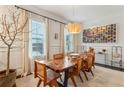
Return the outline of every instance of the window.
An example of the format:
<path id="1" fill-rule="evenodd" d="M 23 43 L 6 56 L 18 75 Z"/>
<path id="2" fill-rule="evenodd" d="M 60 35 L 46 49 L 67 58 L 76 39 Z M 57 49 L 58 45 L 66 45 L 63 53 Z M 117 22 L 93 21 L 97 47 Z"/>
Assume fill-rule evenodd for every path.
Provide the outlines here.
<path id="1" fill-rule="evenodd" d="M 32 49 L 31 54 L 32 54 L 32 58 L 39 57 L 44 57 L 46 54 L 46 34 L 45 27 L 45 23 L 33 20 L 31 20 L 31 40 L 32 38 L 31 43 L 32 48 L 31 51 Z"/>
<path id="2" fill-rule="evenodd" d="M 70 33 L 69 33 L 67 28 L 65 26 L 64 33 L 64 47 L 65 53 L 70 52 L 74 51 L 73 50 L 73 35 Z"/>

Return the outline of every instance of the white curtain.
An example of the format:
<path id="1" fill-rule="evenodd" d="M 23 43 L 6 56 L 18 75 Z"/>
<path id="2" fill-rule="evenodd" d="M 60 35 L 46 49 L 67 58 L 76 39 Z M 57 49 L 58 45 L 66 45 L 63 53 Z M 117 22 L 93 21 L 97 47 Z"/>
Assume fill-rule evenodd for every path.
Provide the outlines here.
<path id="1" fill-rule="evenodd" d="M 81 47 L 82 40 L 81 39 L 81 33 L 77 34 L 75 34 L 73 35 L 74 43 L 74 51 L 76 52 L 80 52 L 78 53 L 82 52 Z"/>
<path id="2" fill-rule="evenodd" d="M 44 38 L 45 40 L 44 41 L 46 41 L 44 44 L 44 51 L 45 51 L 44 55 L 42 57 L 37 56 L 34 59 L 32 55 L 32 35 L 33 33 L 32 32 L 34 32 L 36 29 L 32 29 L 32 25 L 31 25 L 32 19 L 33 21 L 36 21 L 40 23 L 43 23 L 44 25 L 45 34 L 44 35 L 45 35 L 45 37 L 47 37 L 47 19 L 43 17 L 37 15 L 32 13 L 30 14 L 30 18 L 29 19 L 30 19 L 30 22 L 29 22 L 30 26 L 29 26 L 29 31 L 30 33 L 29 33 L 29 59 L 30 59 L 30 64 L 31 66 L 30 67 L 31 67 L 31 72 L 34 72 L 34 61 L 35 59 L 42 59 L 43 60 L 43 59 L 47 59 L 47 53 L 46 52 L 47 52 L 47 38 Z M 37 29 L 38 29 L 38 28 Z"/>
<path id="3" fill-rule="evenodd" d="M 32 42 L 31 39 L 32 41 L 31 33 L 32 35 L 31 26 L 31 22 L 29 21 L 34 20 L 35 20 L 39 22 L 43 22 L 45 24 L 46 38 L 46 42 L 43 44 L 47 44 L 45 45 L 46 51 L 45 59 L 51 59 L 53 58 L 53 54 L 58 53 L 63 53 L 64 51 L 64 29 L 65 25 L 61 23 L 48 19 L 45 18 L 34 14 L 30 14 L 30 16 L 28 12 L 27 14 L 30 20 L 28 21 L 28 25 L 26 26 L 25 31 L 28 31 L 28 33 L 24 33 L 23 36 L 24 40 L 23 45 L 24 49 L 23 47 L 22 57 L 23 61 L 22 59 L 23 75 L 26 75 L 32 72 L 34 72 L 34 58 L 33 60 L 31 53 L 32 55 Z"/>
<path id="4" fill-rule="evenodd" d="M 30 65 L 29 52 L 29 13 L 23 10 L 24 12 L 23 16 L 23 20 L 26 20 L 26 17 L 28 17 L 28 21 L 26 26 L 24 30 L 24 33 L 22 35 L 23 40 L 22 43 L 22 75 L 24 76 L 31 73 L 31 71 L 30 67 L 31 69 Z"/>
<path id="5" fill-rule="evenodd" d="M 64 53 L 64 32 L 65 24 L 62 24 L 61 22 L 60 27 L 60 52 Z"/>

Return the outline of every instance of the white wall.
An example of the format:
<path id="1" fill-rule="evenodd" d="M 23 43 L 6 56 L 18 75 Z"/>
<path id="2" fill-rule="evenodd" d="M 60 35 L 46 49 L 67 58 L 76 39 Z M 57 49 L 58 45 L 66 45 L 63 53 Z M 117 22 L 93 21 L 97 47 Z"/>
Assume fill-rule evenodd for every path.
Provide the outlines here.
<path id="1" fill-rule="evenodd" d="M 99 19 L 98 19 L 92 22 L 85 23 L 84 25 L 84 29 L 85 29 L 95 26 L 102 26 L 110 24 L 117 24 L 117 42 L 115 43 L 100 43 L 102 44 L 98 43 L 89 43 L 85 44 L 87 43 L 82 43 L 82 45 L 84 45 L 88 47 L 91 47 L 89 46 L 94 47 L 95 47 L 95 49 L 97 52 L 102 50 L 104 48 L 108 50 L 108 55 L 109 53 L 108 58 L 109 56 L 108 60 L 111 60 L 111 46 L 116 45 L 122 46 L 123 48 L 123 54 L 124 52 L 124 13 L 121 14 L 113 15 L 103 18 Z M 123 62 L 124 60 L 124 54 L 123 56 Z"/>
<path id="2" fill-rule="evenodd" d="M 60 39 L 60 23 L 50 20 L 49 21 L 49 33 L 48 31 L 49 37 L 48 36 L 49 41 L 48 39 L 49 45 L 48 44 L 49 50 L 49 59 L 52 59 L 53 58 L 53 54 L 61 52 L 60 51 L 60 42 L 61 44 Z M 55 40 L 55 34 L 57 34 L 57 38 Z"/>
<path id="3" fill-rule="evenodd" d="M 84 24 L 84 29 L 89 28 L 95 26 L 102 26 L 110 24 L 115 24 L 113 23 L 117 24 L 117 43 L 115 44 L 117 44 L 121 45 L 119 44 L 124 45 L 124 39 L 123 41 L 124 37 L 123 35 L 124 33 L 124 14 L 119 14 L 117 15 L 115 17 L 115 15 L 104 18 L 98 19 L 93 22 L 91 22 Z"/>

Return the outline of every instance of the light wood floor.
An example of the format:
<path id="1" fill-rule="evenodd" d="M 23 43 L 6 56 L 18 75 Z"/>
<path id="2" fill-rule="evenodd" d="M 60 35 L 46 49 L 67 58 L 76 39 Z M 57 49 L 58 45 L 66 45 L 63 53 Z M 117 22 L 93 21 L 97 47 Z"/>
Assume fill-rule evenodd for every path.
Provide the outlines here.
<path id="1" fill-rule="evenodd" d="M 81 82 L 79 78 L 80 77 L 75 77 L 77 84 L 79 87 L 124 87 L 124 72 L 113 70 L 102 67 L 96 66 L 94 70 L 93 68 L 93 71 L 95 75 L 94 77 L 90 74 L 92 73 L 87 73 L 89 78 L 89 81 L 86 80 L 83 73 L 81 73 L 82 77 L 84 81 L 84 83 Z M 17 87 L 36 87 L 38 80 L 36 77 L 35 79 L 33 75 L 31 75 L 21 78 L 17 79 L 16 81 Z M 72 81 L 69 79 L 69 85 L 67 86 L 72 87 L 73 87 Z M 41 85 L 42 87 L 42 84 Z"/>

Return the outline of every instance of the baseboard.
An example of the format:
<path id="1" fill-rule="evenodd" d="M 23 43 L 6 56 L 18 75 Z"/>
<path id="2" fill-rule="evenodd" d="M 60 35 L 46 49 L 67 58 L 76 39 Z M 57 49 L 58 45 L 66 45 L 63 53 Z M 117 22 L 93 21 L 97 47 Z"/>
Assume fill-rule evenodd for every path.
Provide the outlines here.
<path id="1" fill-rule="evenodd" d="M 100 66 L 107 68 L 111 68 L 110 69 L 121 71 L 124 72 L 124 68 L 121 68 L 108 65 L 97 63 L 94 64 Z"/>
<path id="2" fill-rule="evenodd" d="M 16 76 L 16 79 L 24 77 L 24 76 L 20 75 Z M 31 75 L 34 73 L 30 73 L 26 75 L 26 76 Z"/>

